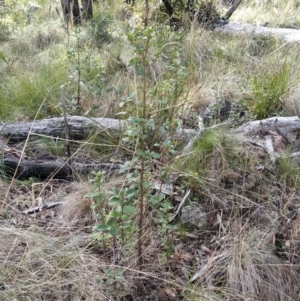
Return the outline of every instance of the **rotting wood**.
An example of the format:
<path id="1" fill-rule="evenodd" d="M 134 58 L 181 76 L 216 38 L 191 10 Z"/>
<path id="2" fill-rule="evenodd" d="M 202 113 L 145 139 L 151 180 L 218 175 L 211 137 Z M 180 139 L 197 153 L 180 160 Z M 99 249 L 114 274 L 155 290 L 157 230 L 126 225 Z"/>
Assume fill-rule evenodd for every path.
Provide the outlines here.
<path id="1" fill-rule="evenodd" d="M 261 120 L 251 121 L 246 123 L 242 125 L 238 128 L 232 131 L 233 134 L 241 133 L 246 136 L 263 135 L 270 131 L 275 131 L 285 136 L 289 143 L 294 143 L 300 133 L 300 119 L 297 115 L 292 117 L 272 117 L 267 119 Z"/>
<path id="2" fill-rule="evenodd" d="M 17 168 L 17 172 L 16 174 L 17 178 L 24 179 L 31 177 L 35 177 L 40 179 L 53 178 L 58 178 L 60 179 L 69 178 L 70 175 L 69 170 L 71 170 L 73 175 L 76 175 L 76 173 L 87 174 L 93 171 L 105 171 L 109 173 L 118 172 L 122 166 L 121 164 L 100 163 L 96 163 L 88 160 L 73 159 L 71 164 L 64 160 L 64 159 L 53 156 L 45 156 L 39 157 L 35 159 L 31 158 L 25 159 L 20 159 L 13 156 L 4 154 L 2 161 L 5 173 L 9 176 L 13 175 Z"/>
<path id="3" fill-rule="evenodd" d="M 0 126 L 0 136 L 5 137 L 9 143 L 17 143 L 26 140 L 27 136 L 38 136 L 36 135 L 48 136 L 56 138 L 65 136 L 65 132 L 64 117 L 56 117 L 47 119 L 32 121 L 26 121 L 11 123 L 5 123 Z M 98 135 L 106 136 L 107 132 L 119 135 L 122 133 L 126 125 L 126 121 L 121 121 L 109 118 L 89 118 L 81 116 L 68 116 L 69 131 L 70 139 L 81 140 L 87 137 L 92 132 L 98 129 Z"/>
<path id="4" fill-rule="evenodd" d="M 277 157 L 279 157 L 289 149 L 296 152 L 290 154 L 293 157 L 298 157 L 300 146 L 300 119 L 297 115 L 292 117 L 274 117 L 262 120 L 250 121 L 245 123 L 239 127 L 228 132 L 228 134 L 243 143 L 255 145 L 265 150 L 269 155 L 272 163 L 275 163 Z M 199 137 L 201 137 L 202 129 L 194 136 L 183 150 L 181 155 L 178 158 L 189 155 L 192 151 L 192 143 Z M 228 124 L 228 122 L 211 127 L 211 129 Z"/>
<path id="5" fill-rule="evenodd" d="M 297 150 L 300 139 L 300 119 L 297 115 L 292 117 L 274 117 L 262 120 L 252 121 L 246 123 L 242 125 L 238 128 L 231 131 L 234 136 L 247 143 L 253 144 L 263 148 L 269 155 L 272 163 L 275 163 L 276 157 L 280 157 L 282 150 L 274 141 L 279 140 L 275 137 L 279 137 L 281 141 L 281 145 L 284 145 L 284 152 L 287 147 L 289 147 L 293 150 Z M 290 156 L 297 157 L 296 152 Z"/>

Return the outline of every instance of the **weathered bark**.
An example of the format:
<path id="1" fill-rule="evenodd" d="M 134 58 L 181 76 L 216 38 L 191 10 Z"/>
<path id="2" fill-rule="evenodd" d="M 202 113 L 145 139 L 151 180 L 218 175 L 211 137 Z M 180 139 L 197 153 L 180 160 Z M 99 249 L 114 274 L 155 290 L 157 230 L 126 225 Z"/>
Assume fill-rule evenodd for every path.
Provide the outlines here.
<path id="1" fill-rule="evenodd" d="M 26 140 L 28 136 L 34 137 L 37 136 L 48 136 L 56 138 L 65 138 L 65 132 L 64 117 L 58 117 L 56 118 L 51 118 L 42 120 L 30 121 L 25 121 L 17 123 L 7 123 L 0 125 L 0 135 L 8 140 L 9 143 L 17 143 Z M 75 140 L 81 140 L 87 138 L 90 134 L 94 134 L 96 132 L 99 137 L 107 137 L 108 133 L 116 137 L 116 138 L 121 137 L 127 126 L 127 122 L 109 118 L 89 118 L 81 116 L 68 116 L 68 126 L 70 139 Z M 187 130 L 178 129 L 177 133 L 172 137 L 176 140 L 184 143 L 188 141 L 196 134 L 196 131 L 187 129 Z"/>
<path id="2" fill-rule="evenodd" d="M 263 120 L 248 122 L 236 129 L 231 132 L 234 136 L 240 140 L 260 147 L 264 149 L 269 155 L 271 162 L 275 163 L 277 157 L 281 157 L 281 154 L 285 154 L 287 150 L 292 152 L 300 149 L 300 141 L 299 137 L 300 133 L 300 118 L 297 116 L 293 117 L 276 117 L 270 118 Z M 292 157 L 296 157 L 298 152 L 294 153 L 290 153 Z"/>
<path id="3" fill-rule="evenodd" d="M 70 178 L 70 175 L 75 175 L 78 173 L 83 174 L 87 174 L 93 171 L 104 171 L 111 172 L 120 170 L 121 166 L 120 164 L 97 163 L 87 160 L 73 159 L 70 165 L 64 159 L 49 155 L 40 157 L 35 159 L 32 158 L 28 159 L 20 159 L 14 156 L 4 154 L 2 160 L 2 164 L 5 172 L 8 177 L 12 176 L 16 174 L 16 178 L 23 179 L 31 177 L 35 177 L 39 179 L 59 178 L 60 179 L 66 178 Z"/>
<path id="4" fill-rule="evenodd" d="M 274 117 L 262 120 L 258 120 L 245 123 L 238 128 L 230 131 L 229 134 L 234 138 L 243 143 L 255 145 L 265 150 L 270 156 L 271 162 L 275 162 L 277 157 L 279 157 L 287 151 L 292 151 L 291 156 L 294 157 L 299 157 L 300 143 L 300 119 L 297 115 L 293 117 Z M 192 148 L 193 142 L 203 133 L 204 125 L 196 136 L 195 135 L 182 151 L 182 156 L 187 156 L 193 151 Z"/>
<path id="5" fill-rule="evenodd" d="M 0 125 L 0 137 L 4 137 L 7 142 L 0 141 L 0 158 L 5 171 L 8 176 L 15 176 L 21 178 L 36 177 L 41 179 L 54 177 L 55 178 L 67 178 L 77 173 L 81 173 L 85 174 L 94 171 L 104 170 L 109 171 L 119 170 L 121 166 L 116 164 L 95 163 L 91 161 L 72 158 L 72 161 L 48 155 L 36 158 L 27 158 L 23 152 L 15 148 L 9 146 L 5 143 L 16 143 L 39 136 L 45 136 L 57 138 L 65 138 L 65 121 L 63 117 L 40 120 L 32 122 L 8 123 Z M 86 138 L 91 134 L 96 134 L 101 137 L 114 136 L 119 139 L 127 127 L 127 122 L 108 118 L 90 118 L 79 116 L 71 116 L 67 118 L 69 134 L 71 140 L 78 140 Z M 197 133 L 193 130 L 183 130 L 179 129 L 173 138 L 180 142 L 187 143 Z"/>
<path id="6" fill-rule="evenodd" d="M 93 13 L 92 0 L 82 0 L 82 15 L 84 20 L 88 20 L 92 19 L 93 15 Z"/>
<path id="7" fill-rule="evenodd" d="M 258 134 L 262 135 L 270 131 L 275 131 L 280 133 L 289 143 L 293 143 L 299 135 L 300 131 L 300 119 L 297 115 L 292 117 L 274 117 L 262 120 L 258 120 L 245 123 L 238 128 L 231 132 L 235 134 L 241 133 L 247 137 L 258 135 Z"/>
<path id="8" fill-rule="evenodd" d="M 36 213 L 41 212 L 45 210 L 50 209 L 63 205 L 63 202 L 56 202 L 54 203 L 43 204 L 39 206 L 37 206 L 35 207 L 24 211 L 21 213 L 27 215 Z"/>
<path id="9" fill-rule="evenodd" d="M 62 116 L 57 118 L 52 118 L 41 120 L 37 120 L 33 122 L 29 121 L 25 121 L 17 123 L 7 123 L 0 125 L 0 136 L 5 137 L 11 143 L 21 142 L 27 139 L 28 135 L 32 136 L 43 135 L 54 137 L 65 138 L 65 130 L 64 119 Z M 126 123 L 125 122 L 121 122 L 115 119 L 105 118 L 90 118 L 79 116 L 69 116 L 68 119 L 70 139 L 77 140 L 81 140 L 87 137 L 96 130 L 97 130 L 100 137 L 106 136 L 107 131 L 118 136 L 121 135 L 122 132 Z"/>

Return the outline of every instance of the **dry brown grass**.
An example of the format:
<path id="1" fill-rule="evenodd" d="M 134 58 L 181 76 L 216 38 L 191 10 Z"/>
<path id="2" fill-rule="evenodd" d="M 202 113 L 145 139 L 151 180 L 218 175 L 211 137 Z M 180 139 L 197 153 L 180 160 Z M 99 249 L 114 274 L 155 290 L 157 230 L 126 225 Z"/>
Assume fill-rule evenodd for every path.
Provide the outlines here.
<path id="1" fill-rule="evenodd" d="M 77 183 L 71 185 L 69 194 L 62 199 L 63 203 L 60 209 L 58 214 L 60 219 L 63 224 L 63 229 L 75 229 L 77 226 L 80 230 L 86 226 L 93 224 L 94 217 L 93 216 L 93 212 L 91 207 L 93 204 L 93 200 L 85 195 L 92 190 L 92 186 L 88 183 L 83 182 L 81 183 Z"/>
<path id="2" fill-rule="evenodd" d="M 56 238 L 44 235 L 33 229 L 19 229 L 11 227 L 1 227 L 0 232 L 1 258 L 2 266 L 0 275 L 1 283 L 1 300 L 23 300 L 29 298 L 32 300 L 80 300 L 84 299 L 94 301 L 107 300 L 101 286 L 97 283 L 95 278 L 102 279 L 104 265 L 100 263 L 96 256 L 88 252 L 82 250 L 78 250 L 67 241 L 62 238 Z"/>
<path id="3" fill-rule="evenodd" d="M 299 23 L 299 15 L 297 12 L 297 8 L 298 4 L 297 1 L 290 0 L 284 1 L 276 0 L 272 1 L 264 0 L 260 1 L 258 0 L 252 1 L 244 1 L 234 14 L 232 19 L 256 24 L 261 25 L 267 24 L 272 27 L 285 26 L 290 26 L 294 23 L 298 21 Z"/>
<path id="4" fill-rule="evenodd" d="M 226 283 L 226 289 L 230 290 L 245 298 L 249 300 L 297 300 L 299 291 L 296 285 L 299 272 L 299 268 L 285 263 L 275 255 L 272 249 L 268 244 L 266 238 L 267 232 L 249 228 L 244 230 L 240 223 L 230 229 L 228 234 L 224 236 L 222 246 L 218 252 L 212 253 L 208 260 L 208 264 L 203 265 L 199 273 L 199 279 L 207 285 L 218 285 L 223 282 Z"/>

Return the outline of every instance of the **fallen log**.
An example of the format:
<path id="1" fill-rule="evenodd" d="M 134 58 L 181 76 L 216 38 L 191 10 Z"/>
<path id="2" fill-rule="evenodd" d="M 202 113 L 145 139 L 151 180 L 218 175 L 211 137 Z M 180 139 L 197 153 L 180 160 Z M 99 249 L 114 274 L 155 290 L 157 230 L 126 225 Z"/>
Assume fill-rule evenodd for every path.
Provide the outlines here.
<path id="1" fill-rule="evenodd" d="M 292 117 L 274 117 L 262 120 L 248 121 L 237 128 L 229 131 L 230 136 L 245 144 L 252 144 L 264 149 L 266 153 L 268 153 L 272 163 L 276 162 L 276 158 L 284 154 L 288 151 L 292 157 L 296 158 L 300 156 L 300 119 L 297 115 Z M 201 137 L 204 127 L 204 126 L 199 126 L 200 130 L 190 141 L 182 151 L 181 157 L 189 155 L 192 151 L 192 147 L 193 143 L 197 138 Z M 223 125 L 227 125 L 229 122 L 225 122 L 211 127 L 212 130 Z"/>
<path id="2" fill-rule="evenodd" d="M 71 163 L 61 158 L 49 155 L 39 157 L 35 159 L 31 158 L 24 159 L 9 155 L 3 154 L 2 164 L 5 172 L 7 176 L 13 176 L 16 172 L 16 178 L 21 179 L 25 179 L 31 177 L 35 177 L 39 179 L 43 179 L 56 178 L 60 179 L 69 178 L 73 176 L 77 173 L 83 174 L 87 174 L 93 171 L 106 171 L 107 173 L 118 172 L 122 166 L 121 164 L 100 163 L 96 163 L 89 160 L 76 159 L 72 159 Z"/>
<path id="3" fill-rule="evenodd" d="M 40 179 L 53 178 L 66 178 L 71 177 L 77 173 L 86 174 L 92 171 L 101 171 L 114 172 L 122 167 L 120 164 L 101 163 L 73 158 L 68 160 L 50 155 L 46 155 L 36 158 L 32 158 L 26 157 L 25 152 L 9 146 L 5 143 L 11 144 L 21 142 L 29 138 L 35 138 L 39 136 L 58 138 L 65 138 L 65 118 L 59 117 L 41 120 L 31 121 L 25 121 L 13 123 L 7 123 L 0 125 L 0 137 L 4 137 L 6 141 L 4 142 L 0 140 L 0 154 L 2 154 L 2 163 L 5 173 L 9 176 L 15 176 L 21 179 L 32 177 L 36 177 Z M 128 122 L 109 118 L 89 118 L 81 116 L 69 116 L 67 119 L 69 135 L 70 139 L 75 140 L 82 140 L 95 133 L 101 137 L 107 137 L 107 135 L 113 135 L 119 139 L 128 126 Z M 179 128 L 173 139 L 186 143 L 195 135 L 196 131 L 189 129 L 185 130 Z"/>
<path id="4" fill-rule="evenodd" d="M 25 121 L 13 123 L 7 123 L 0 125 L 0 135 L 8 140 L 8 143 L 17 143 L 26 140 L 28 136 L 32 137 L 37 136 L 45 136 L 57 138 L 65 138 L 65 119 L 61 117 L 32 121 Z M 86 138 L 91 134 L 97 132 L 97 135 L 101 137 L 105 137 L 109 134 L 117 137 L 121 136 L 128 125 L 127 121 L 108 118 L 89 118 L 82 116 L 68 116 L 67 119 L 70 139 L 75 140 L 81 140 Z M 190 130 L 178 129 L 176 134 L 174 135 L 174 139 L 181 141 L 188 141 L 191 137 L 195 135 L 196 131 Z"/>
<path id="5" fill-rule="evenodd" d="M 271 131 L 276 131 L 282 136 L 290 143 L 295 143 L 299 136 L 300 130 L 300 119 L 297 115 L 292 117 L 274 117 L 262 120 L 252 121 L 245 123 L 238 128 L 232 131 L 233 134 L 241 133 L 246 136 L 263 135 Z"/>
<path id="6" fill-rule="evenodd" d="M 276 37 L 280 38 L 283 42 L 292 43 L 300 42 L 300 30 L 285 28 L 272 28 L 261 26 L 255 26 L 250 24 L 233 21 L 228 22 L 221 22 L 220 24 L 216 24 L 215 29 L 216 31 L 234 35 L 253 35 Z"/>
<path id="7" fill-rule="evenodd" d="M 275 163 L 277 157 L 279 157 L 288 150 L 290 153 L 291 157 L 298 157 L 298 152 L 290 152 L 300 150 L 300 119 L 297 115 L 292 117 L 274 117 L 262 120 L 252 121 L 245 123 L 238 128 L 231 131 L 231 134 L 238 138 L 245 143 L 256 145 L 263 148 L 268 154 L 272 163 Z"/>
<path id="8" fill-rule="evenodd" d="M 0 136 L 4 137 L 11 143 L 17 143 L 26 140 L 28 136 L 35 136 L 39 135 L 63 138 L 65 137 L 65 121 L 63 117 L 56 117 L 58 118 L 53 118 L 31 121 L 25 121 L 13 123 L 7 123 L 0 125 Z M 70 116 L 67 118 L 69 129 L 70 139 L 79 140 L 83 139 L 96 130 L 98 130 L 98 135 L 105 135 L 108 131 L 117 135 L 121 134 L 126 126 L 126 121 L 120 121 L 116 119 L 106 118 L 89 118 L 81 116 Z"/>

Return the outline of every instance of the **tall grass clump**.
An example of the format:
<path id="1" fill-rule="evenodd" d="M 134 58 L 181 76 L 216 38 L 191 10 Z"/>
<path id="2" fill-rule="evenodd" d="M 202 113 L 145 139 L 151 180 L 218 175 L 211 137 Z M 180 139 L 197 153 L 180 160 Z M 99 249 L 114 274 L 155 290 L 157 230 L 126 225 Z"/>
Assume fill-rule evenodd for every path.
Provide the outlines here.
<path id="1" fill-rule="evenodd" d="M 67 82 L 67 75 L 63 64 L 57 64 L 53 65 L 47 64 L 36 68 L 35 73 L 28 73 L 25 69 L 25 74 L 20 73 L 13 77 L 8 78 L 1 86 L 1 103 L 4 110 L 0 112 L 2 120 L 25 119 L 33 119 L 36 115 L 36 113 L 43 103 L 38 119 L 39 118 L 56 115 L 59 113 L 58 106 L 60 102 L 60 86 L 66 82 Z"/>
<path id="2" fill-rule="evenodd" d="M 298 276 L 298 271 L 296 267 L 291 267 L 281 264 L 280 259 L 276 256 L 268 245 L 267 238 L 267 232 L 260 231 L 256 229 L 248 230 L 246 224 L 244 228 L 234 229 L 237 225 L 231 224 L 230 228 L 227 234 L 223 236 L 224 242 L 217 253 L 214 253 L 208 262 L 202 266 L 194 278 L 202 281 L 204 287 L 209 288 L 212 284 L 220 294 L 222 300 L 293 300 L 297 299 L 297 289 L 289 284 L 295 282 Z"/>
<path id="3" fill-rule="evenodd" d="M 259 75 L 255 75 L 252 79 L 252 94 L 249 101 L 249 108 L 253 114 L 258 118 L 256 119 L 261 119 L 278 115 L 282 112 L 284 102 L 283 101 L 283 97 L 287 95 L 289 91 L 290 87 L 290 68 L 288 64 L 284 63 L 278 71 L 274 70 L 268 70 Z"/>
<path id="4" fill-rule="evenodd" d="M 232 159 L 234 155 L 233 151 L 235 147 L 236 142 L 227 135 L 225 134 L 223 130 L 205 130 L 201 135 L 201 136 L 194 141 L 191 152 L 186 156 L 176 162 L 176 166 L 183 171 L 188 171 L 205 175 L 206 172 L 210 170 L 222 170 L 228 168 L 228 162 Z"/>

